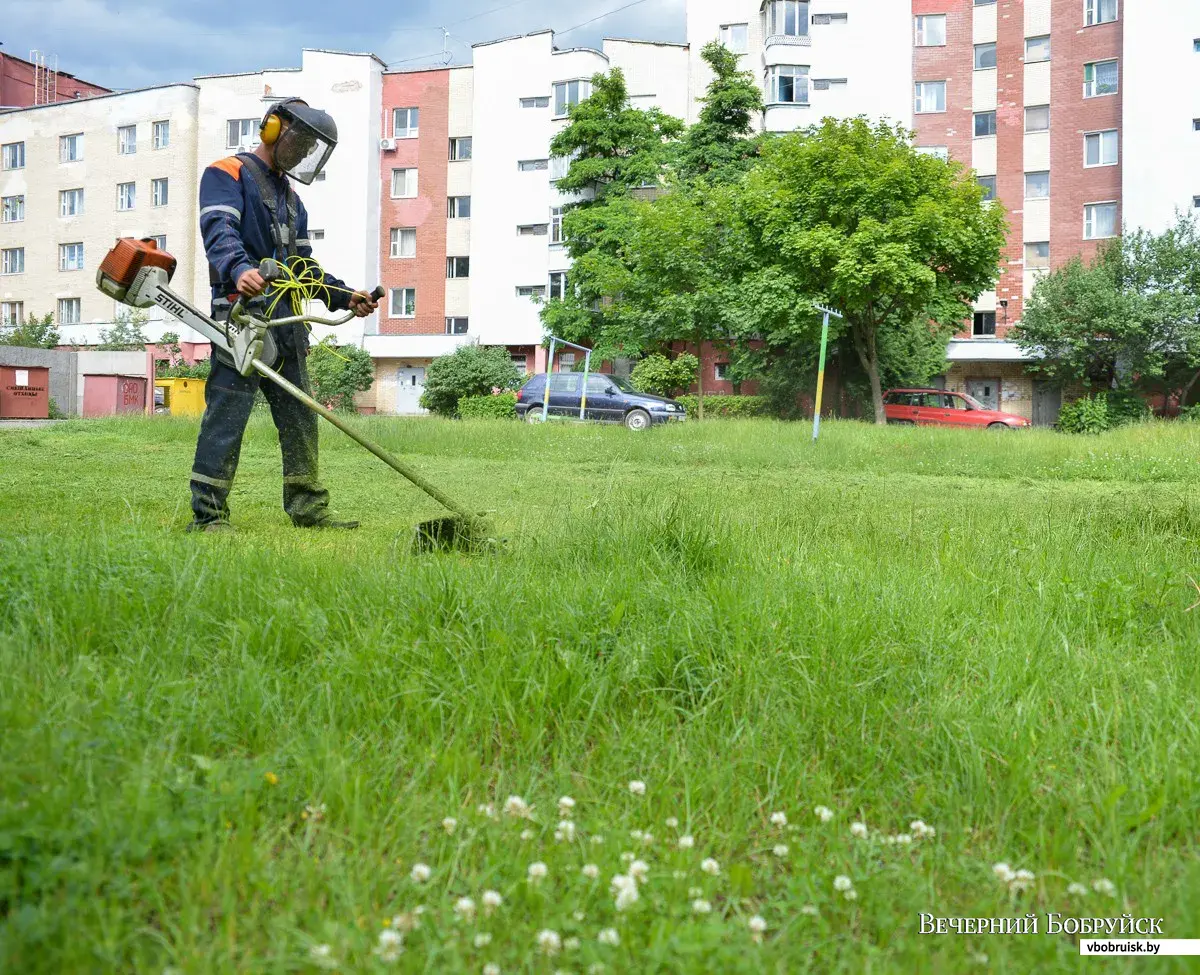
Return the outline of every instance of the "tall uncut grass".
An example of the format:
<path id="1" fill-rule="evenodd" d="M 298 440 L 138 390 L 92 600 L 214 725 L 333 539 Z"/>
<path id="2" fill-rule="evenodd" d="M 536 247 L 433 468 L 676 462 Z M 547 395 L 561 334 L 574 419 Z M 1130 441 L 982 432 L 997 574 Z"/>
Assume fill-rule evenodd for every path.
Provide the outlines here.
<path id="1" fill-rule="evenodd" d="M 1200 434 L 1186 424 L 1140 426 L 1097 438 L 886 429 L 831 422 L 815 446 L 806 427 L 758 421 L 693 424 L 636 435 L 617 428 L 371 419 L 359 423 L 453 494 L 494 515 L 507 546 L 483 557 L 409 555 L 410 526 L 438 508 L 346 438 L 323 433 L 322 473 L 340 513 L 364 520 L 357 534 L 301 533 L 281 513 L 279 453 L 268 421 L 251 425 L 232 501 L 236 536 L 185 536 L 194 423 L 116 419 L 0 433 L 0 972 L 485 972 L 841 972 L 1076 971 L 1075 939 L 1044 932 L 1044 915 L 1162 917 L 1166 937 L 1200 937 L 1200 613 L 1197 609 Z M 1039 935 L 922 936 L 918 916 L 1043 917 Z M 1163 960 L 1128 962 L 1128 971 L 1187 970 Z"/>

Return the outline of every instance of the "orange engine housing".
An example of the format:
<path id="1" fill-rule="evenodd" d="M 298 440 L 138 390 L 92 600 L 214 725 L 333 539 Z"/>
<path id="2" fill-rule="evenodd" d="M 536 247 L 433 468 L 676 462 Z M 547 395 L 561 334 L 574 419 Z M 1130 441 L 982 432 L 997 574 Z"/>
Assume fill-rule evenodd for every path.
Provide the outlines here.
<path id="1" fill-rule="evenodd" d="M 124 288 L 130 287 L 139 271 L 146 266 L 163 268 L 166 272 L 169 280 L 173 275 L 177 266 L 177 260 L 168 253 L 159 249 L 153 239 L 120 238 L 102 261 L 98 273 Z"/>

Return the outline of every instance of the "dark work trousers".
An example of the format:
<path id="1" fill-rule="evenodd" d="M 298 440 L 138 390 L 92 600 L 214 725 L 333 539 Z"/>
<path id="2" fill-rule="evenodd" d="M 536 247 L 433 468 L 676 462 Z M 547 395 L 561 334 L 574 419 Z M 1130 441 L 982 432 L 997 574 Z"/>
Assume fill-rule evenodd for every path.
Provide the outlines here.
<path id="1" fill-rule="evenodd" d="M 268 379 L 261 379 L 257 373 L 245 378 L 213 352 L 211 375 L 206 386 L 206 408 L 202 421 L 190 483 L 195 526 L 229 520 L 228 496 L 236 474 L 244 432 L 260 382 L 279 434 L 283 465 L 283 508 L 297 526 L 316 525 L 328 517 L 329 494 L 318 482 L 318 431 L 317 416 Z M 296 386 L 311 393 L 304 351 L 305 341 L 281 341 L 280 356 L 273 368 Z"/>

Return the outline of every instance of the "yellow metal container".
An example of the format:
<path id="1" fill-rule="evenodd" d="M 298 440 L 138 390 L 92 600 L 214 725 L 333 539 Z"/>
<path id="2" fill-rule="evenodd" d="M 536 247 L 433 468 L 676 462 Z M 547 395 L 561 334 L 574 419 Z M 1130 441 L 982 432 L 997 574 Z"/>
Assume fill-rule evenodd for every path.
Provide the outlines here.
<path id="1" fill-rule="evenodd" d="M 156 411 L 162 410 L 176 416 L 201 416 L 205 409 L 205 380 L 197 379 L 168 378 L 155 380 L 156 396 Z"/>

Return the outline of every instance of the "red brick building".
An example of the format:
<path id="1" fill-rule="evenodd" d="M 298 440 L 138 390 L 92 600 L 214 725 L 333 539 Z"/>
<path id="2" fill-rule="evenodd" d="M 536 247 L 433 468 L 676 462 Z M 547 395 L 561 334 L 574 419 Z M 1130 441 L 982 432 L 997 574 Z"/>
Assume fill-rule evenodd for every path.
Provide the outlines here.
<path id="1" fill-rule="evenodd" d="M 0 108 L 23 108 L 60 101 L 68 101 L 93 95 L 108 94 L 110 90 L 75 78 L 72 74 L 44 67 L 31 61 L 17 57 L 0 50 Z"/>

